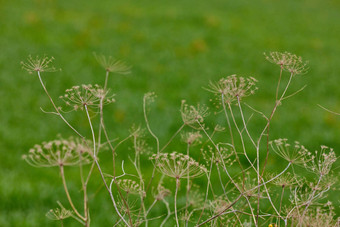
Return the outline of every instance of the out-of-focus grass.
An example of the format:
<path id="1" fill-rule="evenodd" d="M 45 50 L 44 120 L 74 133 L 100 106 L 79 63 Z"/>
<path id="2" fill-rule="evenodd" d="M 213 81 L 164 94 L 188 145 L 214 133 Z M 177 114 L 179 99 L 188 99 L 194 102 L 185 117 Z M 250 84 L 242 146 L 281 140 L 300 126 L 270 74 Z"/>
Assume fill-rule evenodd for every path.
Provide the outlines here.
<path id="1" fill-rule="evenodd" d="M 339 149 L 340 119 L 317 107 L 318 103 L 340 113 L 339 65 L 340 57 L 340 3 L 334 0 L 284 1 L 216 1 L 126 1 L 94 1 L 52 0 L 14 1 L 0 1 L 0 94 L 1 100 L 0 123 L 0 226 L 42 226 L 55 224 L 43 217 L 49 209 L 56 206 L 56 199 L 66 203 L 61 185 L 61 180 L 56 169 L 34 169 L 21 160 L 21 156 L 34 144 L 53 139 L 59 133 L 69 136 L 73 134 L 56 116 L 43 114 L 38 108 L 51 109 L 48 100 L 44 95 L 36 77 L 21 70 L 19 63 L 29 54 L 52 55 L 56 58 L 55 64 L 64 71 L 42 75 L 51 93 L 56 98 L 72 85 L 83 83 L 103 83 L 104 73 L 95 61 L 92 52 L 108 54 L 124 60 L 133 66 L 131 76 L 111 76 L 109 84 L 117 95 L 117 102 L 106 112 L 108 128 L 112 137 L 122 137 L 128 134 L 128 127 L 134 123 L 142 123 L 142 95 L 148 91 L 155 91 L 159 97 L 153 111 L 151 124 L 163 144 L 180 124 L 179 107 L 181 99 L 187 99 L 189 103 L 207 102 L 211 96 L 202 89 L 208 81 L 232 74 L 251 75 L 259 80 L 259 93 L 246 101 L 268 113 L 272 104 L 278 69 L 264 60 L 262 51 L 288 51 L 302 56 L 311 62 L 309 74 L 296 77 L 290 91 L 294 91 L 307 84 L 307 88 L 301 93 L 283 103 L 274 119 L 271 129 L 271 138 L 284 137 L 300 141 L 312 150 L 323 144 L 334 147 L 338 154 Z M 95 226 L 102 226 L 112 222 L 112 210 L 105 193 L 99 193 L 92 205 L 92 219 Z M 86 119 L 78 113 L 66 116 L 77 125 L 84 134 L 88 135 Z M 79 184 L 70 185 L 71 191 L 80 192 Z M 78 173 L 71 169 L 70 178 L 76 179 Z M 260 123 L 255 120 L 251 129 L 255 130 Z M 93 182 L 93 192 L 99 187 L 99 182 Z"/>

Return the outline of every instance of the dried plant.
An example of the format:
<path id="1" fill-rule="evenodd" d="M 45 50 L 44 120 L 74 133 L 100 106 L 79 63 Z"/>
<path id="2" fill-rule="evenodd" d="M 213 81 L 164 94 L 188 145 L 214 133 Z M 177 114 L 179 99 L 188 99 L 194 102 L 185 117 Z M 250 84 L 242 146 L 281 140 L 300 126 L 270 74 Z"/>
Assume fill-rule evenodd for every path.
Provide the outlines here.
<path id="1" fill-rule="evenodd" d="M 63 224 L 64 219 L 71 217 L 84 226 L 91 226 L 90 204 L 96 202 L 88 196 L 90 180 L 101 181 L 112 207 L 114 219 L 113 225 L 133 227 L 142 226 L 253 226 L 340 226 L 332 203 L 326 200 L 329 191 L 337 188 L 337 178 L 334 174 L 333 167 L 337 159 L 335 151 L 323 145 L 319 151 L 311 152 L 298 142 L 289 143 L 287 139 L 276 139 L 271 141 L 270 127 L 273 117 L 285 100 L 292 97 L 303 89 L 288 95 L 287 91 L 296 75 L 306 73 L 308 69 L 307 63 L 302 58 L 287 52 L 273 52 L 264 55 L 268 61 L 280 67 L 276 88 L 275 100 L 269 116 L 253 107 L 244 103 L 244 98 L 254 94 L 257 89 L 257 80 L 252 77 L 227 76 L 215 82 L 210 82 L 206 89 L 213 94 L 218 113 L 223 113 L 222 117 L 218 117 L 218 124 L 210 119 L 207 108 L 204 104 L 188 105 L 184 99 L 179 109 L 182 121 L 176 132 L 166 141 L 159 138 L 149 119 L 150 106 L 156 96 L 153 92 L 145 93 L 143 100 L 143 115 L 146 126 L 132 126 L 125 138 L 113 140 L 105 122 L 104 106 L 115 101 L 114 96 L 108 88 L 110 74 L 127 74 L 131 69 L 123 62 L 101 55 L 95 55 L 98 62 L 106 70 L 102 85 L 88 85 L 74 86 L 66 91 L 60 98 L 71 110 L 83 110 L 76 114 L 82 114 L 87 118 L 89 138 L 78 131 L 76 126 L 66 118 L 67 111 L 56 105 L 41 77 L 41 73 L 57 71 L 52 65 L 53 58 L 29 57 L 27 61 L 21 63 L 23 68 L 31 74 L 36 73 L 43 89 L 54 108 L 54 112 L 43 112 L 56 115 L 69 127 L 76 137 L 65 139 L 61 138 L 36 145 L 22 157 L 27 163 L 35 167 L 58 167 L 68 204 L 67 209 L 58 202 L 60 207 L 49 211 L 46 216 Z M 69 192 L 66 166 L 79 166 L 81 191 Z M 251 118 L 257 114 L 265 119 L 264 125 L 256 125 L 256 130 L 250 129 Z M 109 152 L 105 157 L 112 155 L 112 165 L 106 166 L 99 160 L 103 152 Z M 285 164 L 284 169 L 272 171 L 268 167 L 275 167 L 276 157 Z M 74 193 L 82 193 L 82 209 L 79 201 L 73 203 Z M 175 144 L 180 152 L 167 153 Z M 303 174 L 311 172 L 312 176 L 306 179 Z M 100 179 L 92 173 L 97 169 Z M 283 76 L 287 71 L 289 75 L 288 80 Z M 98 113 L 90 116 L 90 110 Z M 245 105 L 251 113 L 243 110 Z M 180 185 L 185 181 L 185 187 Z"/>

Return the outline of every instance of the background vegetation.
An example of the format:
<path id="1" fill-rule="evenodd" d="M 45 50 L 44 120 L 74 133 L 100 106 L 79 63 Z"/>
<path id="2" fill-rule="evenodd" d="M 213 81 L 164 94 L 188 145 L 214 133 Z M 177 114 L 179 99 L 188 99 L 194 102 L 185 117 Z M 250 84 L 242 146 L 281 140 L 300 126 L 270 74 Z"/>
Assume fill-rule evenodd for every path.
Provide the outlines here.
<path id="1" fill-rule="evenodd" d="M 340 113 L 340 63 L 340 3 L 334 0 L 282 1 L 257 0 L 253 1 L 195 1 L 191 0 L 177 1 L 125 0 L 105 1 L 41 0 L 26 1 L 22 0 L 2 1 L 0 3 L 0 95 L 1 99 L 0 124 L 0 226 L 51 226 L 55 224 L 44 216 L 49 209 L 55 207 L 57 200 L 65 201 L 60 178 L 56 169 L 34 169 L 21 160 L 21 155 L 36 143 L 54 139 L 58 133 L 68 136 L 73 134 L 58 118 L 41 112 L 39 106 L 49 110 L 50 105 L 39 84 L 36 77 L 21 70 L 19 62 L 25 59 L 28 54 L 51 55 L 56 58 L 55 65 L 62 68 L 61 72 L 43 75 L 50 92 L 55 98 L 64 93 L 65 89 L 75 84 L 88 83 L 104 83 L 104 72 L 96 62 L 92 52 L 107 54 L 124 60 L 133 66 L 131 75 L 111 77 L 109 85 L 117 95 L 117 102 L 106 109 L 106 119 L 111 137 L 124 137 L 133 123 L 142 123 L 142 99 L 144 92 L 153 91 L 159 96 L 151 115 L 151 124 L 163 144 L 180 125 L 179 107 L 182 99 L 186 99 L 189 103 L 208 102 L 211 95 L 202 89 L 208 81 L 232 74 L 251 75 L 259 80 L 259 92 L 246 101 L 268 113 L 273 103 L 278 70 L 275 66 L 266 62 L 262 54 L 266 51 L 287 51 L 297 54 L 310 61 L 309 74 L 297 77 L 292 86 L 295 91 L 307 83 L 306 90 L 284 103 L 284 108 L 280 108 L 271 125 L 271 139 L 282 137 L 299 141 L 313 151 L 323 144 L 333 147 L 338 155 L 340 148 L 340 118 L 322 110 L 316 104 L 320 104 Z M 101 193 L 101 182 L 93 180 L 91 189 L 95 194 L 96 203 L 92 203 L 92 226 L 102 226 L 112 222 L 112 209 L 105 193 Z M 86 118 L 75 114 L 66 116 L 78 125 L 84 134 L 88 133 Z M 75 182 L 69 185 L 71 191 L 79 192 L 80 186 Z M 70 170 L 69 178 L 77 177 L 77 171 Z M 273 158 L 271 166 L 280 166 Z M 260 123 L 254 120 L 252 125 L 253 129 Z"/>

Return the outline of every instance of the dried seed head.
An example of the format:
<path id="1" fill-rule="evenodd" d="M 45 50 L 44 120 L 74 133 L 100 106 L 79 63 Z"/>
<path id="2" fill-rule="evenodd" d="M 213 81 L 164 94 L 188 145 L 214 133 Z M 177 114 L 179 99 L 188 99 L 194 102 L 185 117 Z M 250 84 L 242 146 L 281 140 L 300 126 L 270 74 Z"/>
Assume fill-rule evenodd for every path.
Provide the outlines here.
<path id="1" fill-rule="evenodd" d="M 51 220 L 63 220 L 72 216 L 72 211 L 68 210 L 63 207 L 59 208 L 52 209 L 46 213 L 46 217 L 50 219 Z"/>
<path id="2" fill-rule="evenodd" d="M 150 154 L 152 149 L 151 148 L 147 142 L 143 137 L 145 136 L 145 130 L 140 127 L 141 126 L 136 127 L 134 124 L 130 129 L 129 131 L 133 141 L 133 150 L 134 150 L 136 154 L 140 155 L 141 154 Z"/>
<path id="3" fill-rule="evenodd" d="M 155 154 L 150 157 L 150 160 L 154 160 L 154 164 L 156 165 L 157 170 L 163 174 L 177 179 L 184 178 L 188 177 L 193 178 L 199 177 L 206 173 L 207 171 L 206 167 L 200 164 L 193 159 L 187 155 L 175 152 L 169 153 L 165 153 Z"/>
<path id="4" fill-rule="evenodd" d="M 145 155 L 151 154 L 152 150 L 152 149 L 149 145 L 146 140 L 139 138 L 137 138 L 134 143 L 133 146 L 133 148 L 136 154 L 140 155 L 141 154 L 147 154 Z"/>
<path id="5" fill-rule="evenodd" d="M 111 56 L 98 55 L 94 53 L 94 55 L 99 64 L 108 72 L 112 72 L 122 74 L 129 74 L 130 72 L 131 67 L 126 65 L 124 62 L 115 59 Z"/>
<path id="6" fill-rule="evenodd" d="M 289 208 L 293 211 L 290 214 L 290 218 L 292 222 L 297 223 L 299 223 L 299 226 L 318 227 L 322 226 L 326 227 L 331 226 L 338 226 L 339 222 L 339 217 L 337 220 L 337 217 L 334 211 L 334 208 L 331 204 L 329 208 L 327 202 L 324 207 L 318 206 L 312 207 L 314 206 L 309 206 L 309 209 L 304 213 L 305 205 L 300 208 L 294 208 L 296 209 Z M 304 214 L 305 215 L 301 215 L 303 212 Z"/>
<path id="7" fill-rule="evenodd" d="M 215 163 L 217 165 L 222 165 L 223 162 L 225 166 L 231 166 L 236 162 L 236 158 L 232 158 L 233 152 L 226 147 L 220 145 L 218 146 L 219 152 L 217 151 L 215 147 L 212 147 L 208 145 L 204 150 L 202 147 L 201 152 L 205 161 L 206 161 L 206 165 L 210 165 L 211 162 Z"/>
<path id="8" fill-rule="evenodd" d="M 37 145 L 30 149 L 27 155 L 23 155 L 22 158 L 29 164 L 35 167 L 41 167 L 64 166 L 71 166 L 80 164 L 87 164 L 91 162 L 92 158 L 92 151 L 90 147 L 91 141 L 86 141 L 86 144 L 78 139 L 68 138 L 70 139 L 64 139 L 60 138 L 60 139 L 47 142 Z"/>
<path id="9" fill-rule="evenodd" d="M 143 137 L 144 137 L 145 134 L 145 130 L 143 129 L 139 126 L 137 126 L 133 124 L 129 130 L 129 132 L 131 136 L 136 138 Z"/>
<path id="10" fill-rule="evenodd" d="M 193 184 L 190 190 L 190 192 L 188 198 L 188 203 L 189 205 L 195 207 L 193 208 L 202 207 L 204 204 L 204 197 L 205 197 L 204 193 L 200 192 L 200 186 Z"/>
<path id="11" fill-rule="evenodd" d="M 118 179 L 117 181 L 117 185 L 128 194 L 136 194 L 138 195 L 142 193 L 143 195 L 144 193 L 142 189 L 138 183 L 132 180 L 128 179 L 122 179 L 124 180 Z"/>
<path id="12" fill-rule="evenodd" d="M 291 73 L 294 75 L 307 73 L 308 69 L 308 63 L 307 61 L 303 61 L 301 57 L 287 52 L 271 52 L 268 54 L 264 53 L 266 59 L 270 62 L 279 65 L 282 69 Z"/>
<path id="13" fill-rule="evenodd" d="M 46 57 L 40 58 L 42 57 L 37 56 L 34 58 L 33 59 L 31 55 L 29 55 L 27 61 L 25 62 L 23 61 L 21 62 L 22 68 L 23 69 L 27 71 L 31 74 L 34 72 L 53 72 L 61 70 L 59 69 L 54 68 L 56 67 L 50 65 L 50 64 L 54 59 L 53 57 L 49 58 L 50 57 Z"/>
<path id="14" fill-rule="evenodd" d="M 146 112 L 150 111 L 149 110 L 149 105 L 154 102 L 157 96 L 154 92 L 149 92 L 145 94 L 144 93 L 143 101 L 143 105 L 145 109 Z"/>
<path id="15" fill-rule="evenodd" d="M 222 103 L 223 102 L 227 104 L 231 104 L 232 103 L 237 102 L 238 99 L 241 100 L 245 97 L 254 94 L 257 89 L 256 85 L 257 81 L 255 78 L 251 77 L 246 78 L 242 77 L 239 77 L 235 75 L 232 75 L 225 78 L 220 79 L 218 82 L 210 82 L 209 84 L 209 88 L 206 88 L 206 90 L 214 94 L 215 94 L 217 103 L 216 104 L 219 108 Z"/>
<path id="16" fill-rule="evenodd" d="M 195 131 L 197 132 L 190 132 L 182 133 L 181 136 L 182 141 L 186 143 L 190 146 L 195 145 L 200 143 L 200 138 L 201 140 L 202 136 L 199 131 Z"/>
<path id="17" fill-rule="evenodd" d="M 214 129 L 215 132 L 223 132 L 225 129 L 225 127 L 220 126 L 222 125 L 217 124 Z"/>
<path id="18" fill-rule="evenodd" d="M 205 117 L 208 116 L 208 109 L 205 105 L 201 105 L 199 104 L 196 106 L 188 105 L 185 100 L 182 100 L 181 108 L 180 110 L 183 123 L 191 127 L 196 129 L 200 129 L 200 127 L 197 127 L 197 122 L 202 123 L 203 123 Z"/>
<path id="19" fill-rule="evenodd" d="M 115 94 L 109 95 L 109 90 L 105 90 L 97 84 L 93 86 L 93 85 L 89 84 L 89 85 L 74 86 L 71 88 L 66 90 L 64 95 L 59 97 L 59 98 L 63 100 L 66 105 L 72 107 L 72 110 L 84 110 L 85 106 L 85 104 L 88 108 L 95 109 L 99 108 L 101 104 L 104 105 L 109 104 L 115 102 L 114 95 Z"/>
<path id="20" fill-rule="evenodd" d="M 119 196 L 117 200 L 117 206 L 119 210 L 123 213 L 131 212 L 130 213 L 132 219 L 133 225 L 134 226 L 139 226 L 140 224 L 141 223 L 137 224 L 137 217 L 140 218 L 140 216 L 138 216 L 139 206 L 137 206 L 137 200 L 135 199 L 121 199 L 123 198 Z M 123 222 L 121 226 L 126 226 Z"/>
<path id="21" fill-rule="evenodd" d="M 256 177 L 251 177 L 249 172 L 246 173 L 246 178 L 245 180 L 240 177 L 238 183 L 235 184 L 237 184 L 239 189 L 249 198 L 251 197 L 255 197 L 259 196 L 263 198 L 262 195 L 262 190 L 259 194 L 257 189 L 258 183 Z"/>
<path id="22" fill-rule="evenodd" d="M 229 199 L 222 195 L 222 196 L 219 197 L 212 201 L 210 201 L 210 207 L 211 211 L 215 214 L 219 214 L 224 211 L 230 206 L 231 202 L 230 203 Z"/>
<path id="23" fill-rule="evenodd" d="M 302 181 L 302 179 L 300 179 L 295 175 L 288 172 L 288 173 L 280 175 L 280 176 L 276 178 L 272 181 L 270 182 L 273 184 L 279 186 L 283 188 L 289 187 L 289 188 L 295 185 L 301 185 Z M 269 174 L 268 177 L 268 179 L 272 179 L 272 178 L 276 177 L 276 174 Z"/>
<path id="24" fill-rule="evenodd" d="M 302 145 L 297 141 L 296 140 L 293 146 L 287 142 L 289 140 L 285 139 L 280 139 L 282 138 L 271 141 L 269 143 L 276 154 L 293 164 L 302 166 L 306 167 L 307 163 L 314 160 L 315 156 Z"/>
<path id="25" fill-rule="evenodd" d="M 171 194 L 171 191 L 163 186 L 162 184 L 159 184 L 157 188 L 158 193 L 154 196 L 156 200 L 163 200 L 163 199 Z"/>
<path id="26" fill-rule="evenodd" d="M 306 163 L 305 167 L 310 171 L 322 176 L 327 175 L 330 171 L 334 162 L 338 159 L 337 158 L 333 149 L 326 146 L 322 145 L 320 151 L 315 151 L 313 155 L 312 156 L 314 157 L 310 162 Z"/>

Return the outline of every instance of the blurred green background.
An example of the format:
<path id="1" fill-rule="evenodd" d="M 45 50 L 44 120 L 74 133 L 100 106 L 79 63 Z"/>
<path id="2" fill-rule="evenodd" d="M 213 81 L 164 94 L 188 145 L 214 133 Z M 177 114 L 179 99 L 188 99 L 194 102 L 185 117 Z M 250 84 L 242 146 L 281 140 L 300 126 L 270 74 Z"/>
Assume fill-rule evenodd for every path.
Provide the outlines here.
<path id="1" fill-rule="evenodd" d="M 34 144 L 54 139 L 59 132 L 66 137 L 73 134 L 56 116 L 43 114 L 38 107 L 51 111 L 51 106 L 36 77 L 21 70 L 20 61 L 25 60 L 29 54 L 55 56 L 54 66 L 62 68 L 61 72 L 43 74 L 43 78 L 52 96 L 60 103 L 57 97 L 72 85 L 86 83 L 103 83 L 105 73 L 94 59 L 93 52 L 114 56 L 125 61 L 132 66 L 132 73 L 126 76 L 116 75 L 110 77 L 109 85 L 117 95 L 117 102 L 107 109 L 106 115 L 109 132 L 112 138 L 122 138 L 128 134 L 128 129 L 133 123 L 142 124 L 142 99 L 144 92 L 153 91 L 159 96 L 151 114 L 151 125 L 163 144 L 181 124 L 179 109 L 182 98 L 191 103 L 204 102 L 211 106 L 208 100 L 213 96 L 201 88 L 209 82 L 233 74 L 257 77 L 259 89 L 256 95 L 248 98 L 246 102 L 268 114 L 273 105 L 275 86 L 279 71 L 277 67 L 265 61 L 262 52 L 275 51 L 288 51 L 301 56 L 310 62 L 309 74 L 295 77 L 289 92 L 294 92 L 306 84 L 305 90 L 282 104 L 274 118 L 271 128 L 271 139 L 285 137 L 293 141 L 297 140 L 313 151 L 323 144 L 333 147 L 337 153 L 340 149 L 340 118 L 319 108 L 317 103 L 340 113 L 340 41 L 340 2 L 335 0 L 290 0 L 280 1 L 260 0 L 248 1 L 244 0 L 232 1 L 213 0 L 207 1 L 184 0 L 180 1 L 122 0 L 108 1 L 40 0 L 0 0 L 0 93 L 1 100 L 0 119 L 0 226 L 52 226 L 56 224 L 43 216 L 49 209 L 57 206 L 56 201 L 60 200 L 67 205 L 57 169 L 37 169 L 26 164 L 21 158 Z M 113 219 L 113 210 L 104 191 L 102 189 L 91 202 L 92 226 L 109 226 Z M 90 136 L 85 116 L 79 112 L 66 115 L 85 135 Z M 71 181 L 69 186 L 75 197 L 80 194 L 79 181 Z M 250 125 L 252 132 L 263 122 L 257 120 L 255 116 Z M 92 180 L 91 192 L 97 191 L 100 181 Z M 77 171 L 70 169 L 67 177 L 77 179 Z M 74 221 L 69 221 L 66 226 L 77 226 Z M 273 160 L 270 165 L 281 166 Z"/>

